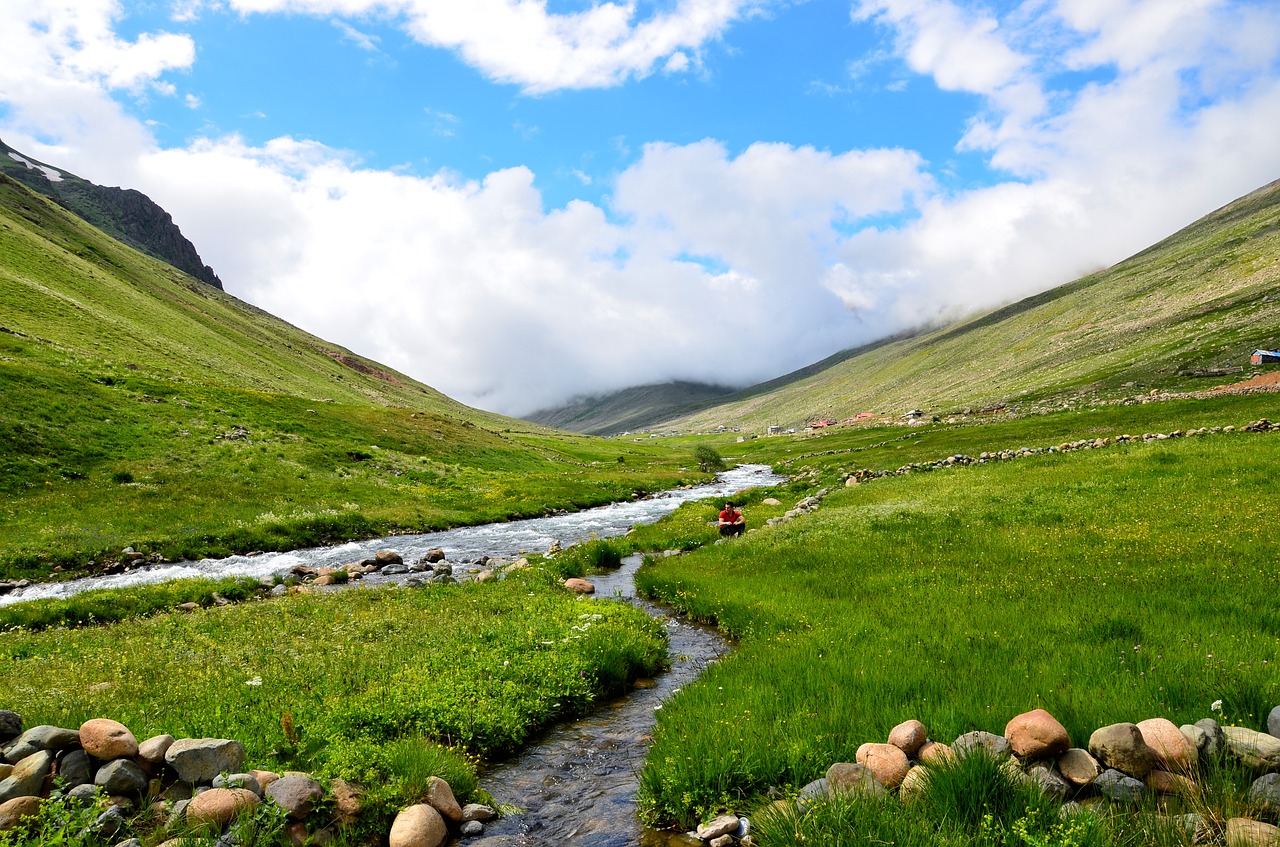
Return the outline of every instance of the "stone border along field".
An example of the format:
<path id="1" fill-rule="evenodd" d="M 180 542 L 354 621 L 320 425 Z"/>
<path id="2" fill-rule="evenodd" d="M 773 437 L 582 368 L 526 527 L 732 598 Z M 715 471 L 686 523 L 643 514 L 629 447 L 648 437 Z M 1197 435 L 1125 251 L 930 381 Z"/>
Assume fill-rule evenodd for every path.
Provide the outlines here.
<path id="1" fill-rule="evenodd" d="M 1001 770 L 1015 782 L 1034 785 L 1050 796 L 1065 801 L 1059 814 L 1066 819 L 1102 802 L 1132 809 L 1148 794 L 1180 797 L 1198 811 L 1181 814 L 1176 820 L 1191 844 L 1225 844 L 1229 847 L 1272 847 L 1280 843 L 1280 828 L 1255 818 L 1280 816 L 1280 706 L 1273 708 L 1268 719 L 1268 733 L 1219 724 L 1210 717 L 1180 728 L 1164 718 L 1108 725 L 1092 732 L 1086 748 L 1074 747 L 1065 727 L 1041 708 L 1010 719 L 1003 736 L 981 731 L 965 733 L 948 745 L 928 739 L 928 730 L 919 720 L 908 720 L 891 729 L 886 743 L 863 743 L 857 750 L 855 763 L 832 763 L 825 776 L 806 785 L 795 801 L 777 800 L 763 815 L 804 814 L 808 809 L 836 794 L 882 799 L 894 790 L 905 804 L 929 790 L 930 771 L 968 755 L 985 755 L 1001 763 Z M 1225 756 L 1260 774 L 1246 797 L 1255 817 L 1228 817 L 1195 802 L 1202 799 L 1196 780 L 1199 767 Z M 753 844 L 749 819 L 725 813 L 689 834 L 716 847 Z"/>
<path id="2" fill-rule="evenodd" d="M 0 834 L 33 825 L 44 804 L 59 801 L 82 810 L 94 810 L 82 837 L 95 836 L 107 841 L 128 828 L 130 810 L 142 813 L 170 836 L 159 847 L 182 847 L 191 833 L 214 834 L 218 845 L 240 843 L 235 828 L 237 821 L 265 806 L 284 818 L 284 834 L 290 844 L 327 844 L 336 832 L 356 825 L 363 810 L 362 787 L 337 778 L 327 787 L 306 774 L 244 769 L 244 745 L 230 739 L 179 739 L 164 734 L 139 743 L 124 724 L 101 718 L 87 721 L 77 730 L 40 725 L 23 732 L 19 714 L 0 710 Z M 390 827 L 390 847 L 440 847 L 451 837 L 483 834 L 485 822 L 498 816 L 495 810 L 482 804 L 459 805 L 448 782 L 432 776 L 427 785 L 427 802 L 401 810 Z M 117 847 L 142 847 L 137 837 L 119 841 Z"/>

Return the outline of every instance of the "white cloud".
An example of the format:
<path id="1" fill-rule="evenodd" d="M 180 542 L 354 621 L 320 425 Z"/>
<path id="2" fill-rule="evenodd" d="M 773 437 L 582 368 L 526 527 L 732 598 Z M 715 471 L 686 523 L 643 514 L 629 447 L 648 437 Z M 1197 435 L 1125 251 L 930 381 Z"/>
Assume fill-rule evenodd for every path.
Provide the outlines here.
<path id="1" fill-rule="evenodd" d="M 894 330 L 1029 294 L 1125 256 L 1280 173 L 1280 12 L 1269 3 L 1178 3 L 1179 16 L 1164 14 L 1161 3 L 1070 0 L 1024 4 L 1007 18 L 944 0 L 869 0 L 854 7 L 853 17 L 889 28 L 892 55 L 942 88 L 979 94 L 981 105 L 957 145 L 1017 179 L 950 193 L 937 185 L 921 155 L 905 149 L 833 150 L 759 142 L 735 154 L 714 138 L 690 144 L 650 143 L 620 175 L 603 205 L 576 201 L 548 211 L 529 168 L 514 166 L 469 182 L 443 171 L 425 178 L 367 169 L 351 156 L 317 143 L 281 138 L 256 146 L 230 135 L 165 150 L 109 97 L 113 91 L 154 87 L 194 60 L 187 37 L 147 34 L 128 42 L 113 34 L 119 8 L 106 0 L 67 0 L 52 13 L 44 0 L 17 0 L 20 14 L 0 34 L 0 102 L 9 107 L 1 130 L 11 145 L 99 182 L 141 188 L 168 209 L 233 292 L 311 331 L 396 366 L 470 404 L 519 413 L 578 394 L 673 378 L 742 383 L 769 377 Z M 660 68 L 676 54 L 689 56 L 747 8 L 743 2 L 679 2 L 637 23 L 632 6 L 598 5 L 577 15 L 552 15 L 544 3 L 329 0 L 244 0 L 236 8 L 350 16 L 376 11 L 400 15 L 425 42 L 450 46 L 490 75 L 534 90 L 613 83 Z M 1092 78 L 1082 89 L 1060 82 L 1064 69 Z M 446 113 L 428 113 L 444 128 L 458 123 Z M 616 148 L 630 158 L 632 139 L 617 137 Z"/>
<path id="2" fill-rule="evenodd" d="M 495 81 L 518 85 L 530 93 L 612 86 L 662 70 L 668 73 L 681 73 L 693 64 L 688 55 L 720 36 L 729 25 L 751 13 L 763 0 L 675 0 L 668 9 L 638 18 L 634 2 L 596 2 L 580 12 L 560 14 L 549 12 L 545 0 L 281 0 L 230 0 L 230 6 L 240 13 L 301 12 L 317 15 L 351 16 L 390 12 L 421 43 L 456 51 L 462 59 Z"/>

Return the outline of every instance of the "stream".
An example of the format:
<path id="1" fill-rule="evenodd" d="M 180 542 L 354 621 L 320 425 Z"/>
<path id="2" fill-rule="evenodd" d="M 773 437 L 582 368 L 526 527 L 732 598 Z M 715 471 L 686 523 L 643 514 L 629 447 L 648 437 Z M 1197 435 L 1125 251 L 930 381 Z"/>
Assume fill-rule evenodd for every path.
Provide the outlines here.
<path id="1" fill-rule="evenodd" d="M 458 528 L 434 533 L 398 535 L 332 546 L 273 553 L 252 554 L 140 567 L 120 574 L 33 585 L 0 596 L 0 606 L 37 599 L 67 597 L 85 590 L 120 588 L 184 578 L 246 576 L 264 580 L 287 575 L 295 566 L 334 567 L 372 557 L 379 549 L 396 549 L 407 563 L 434 549 L 443 549 L 449 562 L 475 562 L 484 556 L 511 559 L 528 552 L 545 552 L 554 542 L 564 546 L 583 541 L 625 534 L 633 525 L 651 523 L 676 510 L 683 503 L 706 498 L 726 498 L 743 489 L 776 485 L 786 480 L 764 465 L 741 465 L 717 475 L 713 483 L 659 492 L 646 498 L 552 516 Z M 365 577 L 364 584 L 403 580 L 409 577 L 376 574 Z"/>
<path id="2" fill-rule="evenodd" d="M 658 708 L 673 693 L 696 678 L 706 666 L 728 652 L 728 643 L 714 630 L 677 619 L 661 607 L 634 597 L 634 576 L 643 556 L 628 556 L 617 571 L 588 578 L 597 586 L 597 596 L 625 598 L 664 621 L 669 639 L 670 669 L 653 680 L 652 687 L 638 688 L 580 720 L 554 727 L 514 759 L 485 770 L 480 783 L 499 802 L 520 807 L 526 811 L 487 823 L 484 836 L 459 842 L 467 847 L 532 847 L 551 844 L 585 847 L 668 847 L 703 844 L 687 835 L 643 829 L 636 816 L 637 778 L 648 750 Z"/>

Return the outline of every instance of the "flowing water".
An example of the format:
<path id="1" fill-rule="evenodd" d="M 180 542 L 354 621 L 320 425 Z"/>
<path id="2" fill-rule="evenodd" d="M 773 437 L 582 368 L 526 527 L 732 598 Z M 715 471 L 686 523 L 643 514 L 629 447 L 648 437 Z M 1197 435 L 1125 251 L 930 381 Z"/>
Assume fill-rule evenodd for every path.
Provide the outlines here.
<path id="1" fill-rule="evenodd" d="M 672 693 L 695 679 L 707 665 L 728 651 L 728 643 L 713 630 L 676 619 L 663 609 L 634 597 L 634 575 L 642 556 L 627 557 L 617 572 L 589 578 L 597 587 L 597 596 L 625 598 L 665 621 L 669 639 L 670 670 L 651 681 L 653 687 L 639 688 L 581 720 L 555 727 L 514 759 L 485 771 L 480 784 L 499 801 L 525 810 L 489 823 L 483 837 L 465 840 L 466 847 L 534 847 L 538 845 L 577 845 L 581 847 L 669 847 L 703 843 L 684 834 L 645 830 L 636 817 L 637 776 L 647 752 L 658 709 Z"/>
<path id="2" fill-rule="evenodd" d="M 727 497 L 743 489 L 768 486 L 785 481 L 764 465 L 742 465 L 718 475 L 714 483 L 661 492 L 650 497 L 554 516 L 459 528 L 435 533 L 393 536 L 334 546 L 141 567 L 121 574 L 52 583 L 41 583 L 0 596 L 0 606 L 47 597 L 64 597 L 90 589 L 119 588 L 183 578 L 243 576 L 265 579 L 287 575 L 294 566 L 337 566 L 371 557 L 380 549 L 396 549 L 408 563 L 435 548 L 443 549 L 449 562 L 475 561 L 481 557 L 512 558 L 526 552 L 544 552 L 555 542 L 564 546 L 585 540 L 621 535 L 636 524 L 653 523 L 686 502 L 713 497 Z M 379 575 L 365 578 L 367 583 L 386 582 L 391 578 Z"/>

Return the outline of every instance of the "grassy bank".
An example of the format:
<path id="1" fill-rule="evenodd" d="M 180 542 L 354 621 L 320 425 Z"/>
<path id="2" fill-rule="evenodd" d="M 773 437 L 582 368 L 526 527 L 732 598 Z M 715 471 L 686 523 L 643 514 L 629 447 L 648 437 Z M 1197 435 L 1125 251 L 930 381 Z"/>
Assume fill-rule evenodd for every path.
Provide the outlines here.
<path id="1" fill-rule="evenodd" d="M 1221 699 L 1228 720 L 1257 728 L 1280 698 L 1280 619 L 1273 599 L 1279 544 L 1270 529 L 1280 516 L 1271 488 L 1280 442 L 1274 435 L 1232 435 L 1128 445 L 887 479 L 833 493 L 813 515 L 680 557 L 651 560 L 639 573 L 640 588 L 740 638 L 739 649 L 664 707 L 642 783 L 643 803 L 651 818 L 686 823 L 723 804 L 739 807 L 771 786 L 802 785 L 909 717 L 921 719 L 935 738 L 949 740 L 973 728 L 1001 732 L 1010 717 L 1039 706 L 1056 715 L 1080 744 L 1099 725 L 1160 715 L 1181 724 L 1207 716 L 1210 702 Z M 1162 430 L 1197 420 L 1243 425 L 1265 400 L 1237 398 L 1223 405 L 1136 407 L 1128 420 L 1072 414 L 1007 423 L 1002 444 L 995 430 L 924 429 L 917 438 L 852 454 L 794 456 L 796 466 L 834 473 L 834 466 L 889 466 L 981 449 L 1037 446 L 1037 439 L 1086 421 L 1096 426 Z"/>
<path id="2" fill-rule="evenodd" d="M 123 722 L 140 738 L 167 732 L 178 737 L 225 737 L 243 741 L 249 765 L 279 770 L 299 769 L 356 780 L 369 788 L 373 802 L 388 804 L 414 799 L 406 780 L 415 773 L 444 775 L 463 798 L 474 791 L 476 761 L 501 757 L 519 748 L 533 732 L 552 721 L 586 712 L 598 700 L 622 690 L 635 676 L 655 673 L 666 659 L 663 627 L 627 604 L 580 599 L 558 587 L 550 574 L 534 570 L 494 583 L 413 589 L 365 589 L 255 601 L 189 613 L 167 613 L 74 630 L 8 631 L 0 641 L 0 689 L 6 692 L 4 707 L 19 710 L 28 726 L 47 724 L 76 727 L 89 718 L 106 716 Z"/>

